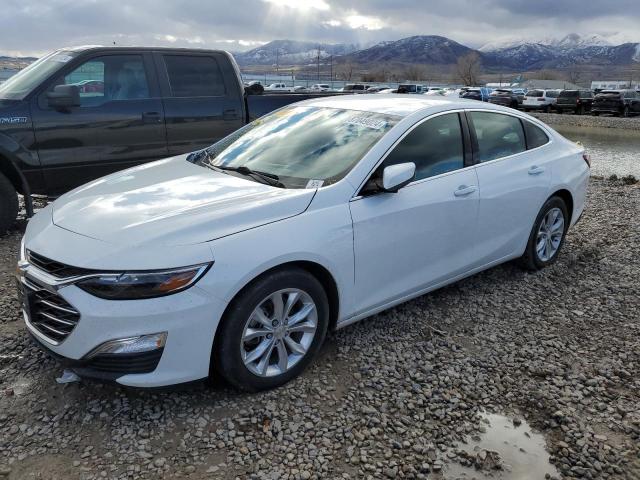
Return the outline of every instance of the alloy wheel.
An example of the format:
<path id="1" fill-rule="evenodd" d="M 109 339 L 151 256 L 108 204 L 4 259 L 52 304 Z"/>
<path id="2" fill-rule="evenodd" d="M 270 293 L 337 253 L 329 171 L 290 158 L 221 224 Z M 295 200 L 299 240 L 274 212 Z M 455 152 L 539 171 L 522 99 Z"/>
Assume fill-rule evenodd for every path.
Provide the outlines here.
<path id="1" fill-rule="evenodd" d="M 564 228 L 565 224 L 564 215 L 560 208 L 554 207 L 548 211 L 541 221 L 537 234 L 536 241 L 536 253 L 540 261 L 546 262 L 552 259 L 558 251 L 561 244 L 564 233 Z"/>
<path id="2" fill-rule="evenodd" d="M 262 377 L 271 377 L 283 374 L 289 370 L 301 360 L 307 353 L 315 337 L 318 324 L 318 313 L 316 305 L 310 295 L 299 289 L 290 288 L 277 291 L 264 298 L 253 311 L 245 323 L 240 346 L 242 359 L 246 368 L 255 375 Z"/>

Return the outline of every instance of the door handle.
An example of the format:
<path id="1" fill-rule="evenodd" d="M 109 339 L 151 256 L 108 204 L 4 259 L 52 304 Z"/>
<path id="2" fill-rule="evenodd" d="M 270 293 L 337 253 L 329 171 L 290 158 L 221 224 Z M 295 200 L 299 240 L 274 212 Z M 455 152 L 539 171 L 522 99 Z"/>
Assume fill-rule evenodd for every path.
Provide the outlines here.
<path id="1" fill-rule="evenodd" d="M 142 119 L 144 123 L 160 123 L 161 121 L 161 116 L 159 112 L 146 112 L 142 113 Z"/>
<path id="2" fill-rule="evenodd" d="M 458 189 L 454 191 L 454 195 L 457 197 L 461 197 L 469 195 L 477 191 L 477 187 L 472 185 L 470 186 L 464 185 L 460 185 Z"/>
<path id="3" fill-rule="evenodd" d="M 531 175 L 537 175 L 541 174 L 546 170 L 544 169 L 546 168 L 533 165 L 528 171 L 528 174 Z"/>

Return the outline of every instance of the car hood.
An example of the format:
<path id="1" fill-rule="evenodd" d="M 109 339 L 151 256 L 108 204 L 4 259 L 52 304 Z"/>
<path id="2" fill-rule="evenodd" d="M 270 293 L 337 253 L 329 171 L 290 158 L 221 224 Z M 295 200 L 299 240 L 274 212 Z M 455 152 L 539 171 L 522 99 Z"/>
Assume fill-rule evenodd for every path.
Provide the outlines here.
<path id="1" fill-rule="evenodd" d="M 55 225 L 76 233 L 110 243 L 134 245 L 148 244 L 173 246 L 204 242 L 284 219 L 305 212 L 316 191 L 311 189 L 280 189 L 189 163 L 184 155 L 155 162 L 113 174 L 80 187 L 60 197 L 53 205 L 52 218 Z"/>

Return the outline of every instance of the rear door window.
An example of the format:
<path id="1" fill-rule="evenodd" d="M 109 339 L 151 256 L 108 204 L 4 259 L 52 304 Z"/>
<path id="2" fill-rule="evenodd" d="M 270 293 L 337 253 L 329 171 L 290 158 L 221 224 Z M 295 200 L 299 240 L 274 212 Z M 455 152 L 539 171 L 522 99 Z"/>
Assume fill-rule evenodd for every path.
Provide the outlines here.
<path id="1" fill-rule="evenodd" d="M 171 96 L 176 97 L 201 97 L 224 96 L 226 92 L 222 73 L 216 59 L 210 56 L 168 55 L 163 55 L 169 80 Z"/>
<path id="2" fill-rule="evenodd" d="M 485 162 L 520 153 L 526 151 L 526 144 L 524 131 L 521 123 L 518 118 L 508 115 L 490 112 L 470 112 L 469 115 L 475 134 L 477 140 L 478 158 L 479 162 Z"/>

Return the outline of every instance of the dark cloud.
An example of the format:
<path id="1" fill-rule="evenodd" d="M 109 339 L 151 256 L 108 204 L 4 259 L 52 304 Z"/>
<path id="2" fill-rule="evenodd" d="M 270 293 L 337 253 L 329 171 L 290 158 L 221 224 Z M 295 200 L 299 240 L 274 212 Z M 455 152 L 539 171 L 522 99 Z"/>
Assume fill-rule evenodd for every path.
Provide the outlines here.
<path id="1" fill-rule="evenodd" d="M 612 0 L 600 6 L 581 0 L 414 0 L 232 0 L 182 0 L 137 0 L 131 2 L 107 0 L 3 0 L 0 15 L 0 52 L 34 54 L 68 45 L 97 44 L 193 45 L 234 50 L 246 49 L 266 41 L 283 38 L 329 42 L 369 43 L 419 34 L 439 34 L 474 47 L 503 39 L 558 37 L 569 33 L 600 34 L 610 37 L 614 42 L 640 41 L 640 0 Z"/>

